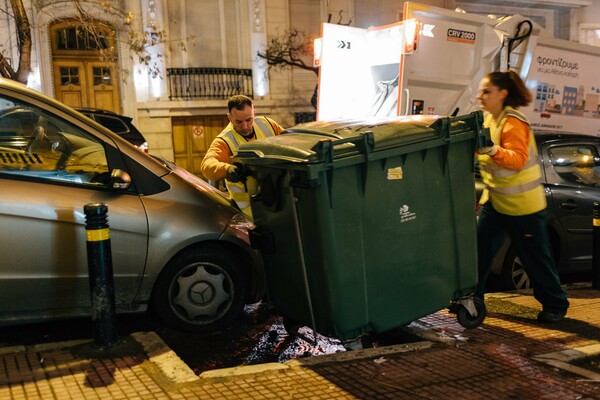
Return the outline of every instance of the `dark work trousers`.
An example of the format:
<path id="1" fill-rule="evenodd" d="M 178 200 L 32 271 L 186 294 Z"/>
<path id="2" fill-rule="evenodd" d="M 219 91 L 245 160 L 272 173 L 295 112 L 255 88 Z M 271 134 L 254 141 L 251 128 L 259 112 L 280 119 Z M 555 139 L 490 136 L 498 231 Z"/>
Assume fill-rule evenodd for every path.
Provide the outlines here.
<path id="1" fill-rule="evenodd" d="M 505 236 L 509 235 L 520 259 L 532 283 L 534 297 L 542 304 L 544 310 L 550 312 L 565 312 L 569 305 L 565 291 L 561 287 L 549 241 L 545 211 L 523 216 L 511 216 L 500 213 L 495 210 L 490 202 L 486 202 L 480 209 L 477 226 L 477 241 L 479 277 L 476 292 L 476 296 L 483 298 L 492 260 L 502 243 Z"/>

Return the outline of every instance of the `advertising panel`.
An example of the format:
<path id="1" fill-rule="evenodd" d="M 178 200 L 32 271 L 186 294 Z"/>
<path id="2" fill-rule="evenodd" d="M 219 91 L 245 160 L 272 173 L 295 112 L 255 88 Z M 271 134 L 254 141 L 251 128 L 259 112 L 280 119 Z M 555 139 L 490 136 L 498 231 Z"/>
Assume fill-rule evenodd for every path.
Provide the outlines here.
<path id="1" fill-rule="evenodd" d="M 533 95 L 533 103 L 523 111 L 529 116 L 533 127 L 542 130 L 562 130 L 579 133 L 587 133 L 600 135 L 600 57 L 573 51 L 537 45 L 527 80 L 527 84 Z"/>

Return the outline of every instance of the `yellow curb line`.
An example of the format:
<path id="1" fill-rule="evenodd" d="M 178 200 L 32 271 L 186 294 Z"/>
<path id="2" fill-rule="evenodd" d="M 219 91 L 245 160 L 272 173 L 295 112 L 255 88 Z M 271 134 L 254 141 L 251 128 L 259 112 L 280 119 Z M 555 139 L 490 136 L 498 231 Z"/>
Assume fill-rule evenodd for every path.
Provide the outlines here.
<path id="1" fill-rule="evenodd" d="M 160 371 L 171 380 L 178 383 L 197 381 L 198 377 L 188 365 L 168 346 L 164 342 L 155 332 L 137 332 L 130 334 L 137 342 L 141 344 L 150 361 L 157 366 Z"/>
<path id="2" fill-rule="evenodd" d="M 202 379 L 208 379 L 221 378 L 251 374 L 256 374 L 271 371 L 284 370 L 297 367 L 313 366 L 323 364 L 378 357 L 411 351 L 415 351 L 429 348 L 434 344 L 431 342 L 424 341 L 414 343 L 394 345 L 381 347 L 335 353 L 335 354 L 313 356 L 305 358 L 289 360 L 283 363 L 268 363 L 219 369 L 202 372 L 199 376 Z"/>

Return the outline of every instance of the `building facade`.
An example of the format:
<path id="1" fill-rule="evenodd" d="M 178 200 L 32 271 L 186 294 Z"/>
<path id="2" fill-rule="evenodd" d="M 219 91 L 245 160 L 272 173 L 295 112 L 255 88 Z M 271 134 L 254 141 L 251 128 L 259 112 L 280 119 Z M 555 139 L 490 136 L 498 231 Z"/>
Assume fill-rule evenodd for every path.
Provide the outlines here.
<path id="1" fill-rule="evenodd" d="M 150 152 L 175 162 L 195 173 L 199 173 L 199 164 L 212 139 L 226 124 L 226 99 L 232 94 L 246 94 L 254 97 L 257 114 L 270 116 L 286 127 L 311 117 L 315 111 L 312 101 L 318 78 L 313 69 L 269 67 L 264 59 L 256 56 L 274 38 L 281 38 L 294 31 L 305 33 L 304 40 L 309 42 L 319 36 L 322 21 L 364 28 L 392 23 L 402 19 L 403 2 L 398 0 L 110 0 L 83 2 L 72 0 L 23 0 L 33 30 L 32 69 L 28 85 L 69 105 L 109 109 L 132 116 L 149 143 Z M 600 0 L 557 0 L 487 1 L 421 0 L 425 4 L 451 9 L 459 8 L 470 13 L 505 15 L 518 14 L 528 16 L 560 38 L 600 45 Z M 16 27 L 8 12 L 0 15 L 0 50 L 15 68 L 18 59 Z M 312 55 L 306 53 L 300 59 L 312 67 Z M 9 0 L 0 0 L 0 9 L 9 10 Z"/>

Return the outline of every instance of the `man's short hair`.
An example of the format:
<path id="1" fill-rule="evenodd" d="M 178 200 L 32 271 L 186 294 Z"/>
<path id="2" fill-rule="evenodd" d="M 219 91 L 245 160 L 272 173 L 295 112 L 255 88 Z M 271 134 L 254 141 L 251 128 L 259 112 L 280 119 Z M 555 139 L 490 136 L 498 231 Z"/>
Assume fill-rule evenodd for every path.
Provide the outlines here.
<path id="1" fill-rule="evenodd" d="M 244 95 L 235 95 L 231 97 L 230 97 L 228 101 L 228 112 L 231 113 L 232 109 L 242 110 L 247 106 L 253 107 L 253 100 L 250 98 Z"/>

